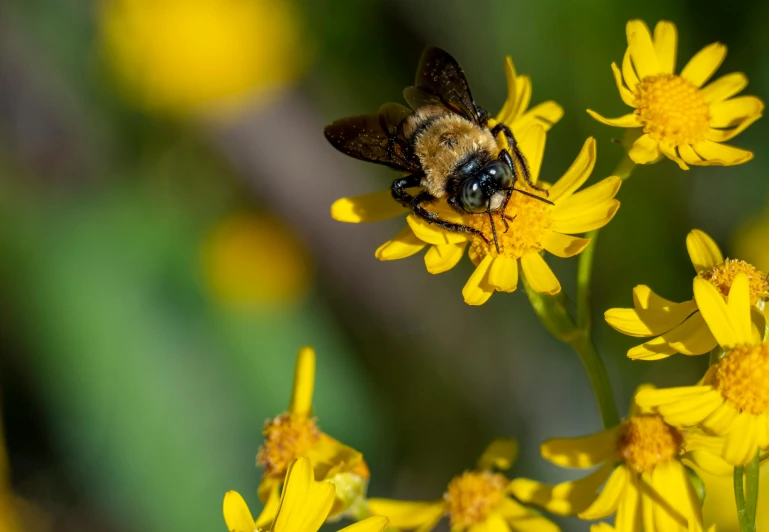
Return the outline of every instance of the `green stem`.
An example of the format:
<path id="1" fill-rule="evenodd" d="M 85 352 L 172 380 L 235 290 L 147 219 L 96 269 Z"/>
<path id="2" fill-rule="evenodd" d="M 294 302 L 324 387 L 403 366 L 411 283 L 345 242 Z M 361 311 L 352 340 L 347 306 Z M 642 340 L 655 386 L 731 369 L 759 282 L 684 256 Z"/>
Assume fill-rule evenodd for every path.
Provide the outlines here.
<path id="1" fill-rule="evenodd" d="M 759 487 L 759 452 L 757 452 L 754 458 L 745 468 L 745 497 L 746 523 L 749 531 L 753 532 L 755 529 L 757 506 Z"/>
<path id="2" fill-rule="evenodd" d="M 747 522 L 747 513 L 745 497 L 743 476 L 744 468 L 741 466 L 734 468 L 733 479 L 735 498 L 739 523 L 741 532 L 751 532 Z"/>
<path id="3" fill-rule="evenodd" d="M 596 244 L 595 242 L 599 233 L 598 228 L 588 233 L 585 237 L 590 239 L 590 242 L 586 248 L 579 257 L 577 275 L 577 316 L 576 321 L 579 328 L 584 331 L 590 331 L 592 326 L 590 301 L 591 293 L 591 288 L 590 288 L 594 255 Z"/>

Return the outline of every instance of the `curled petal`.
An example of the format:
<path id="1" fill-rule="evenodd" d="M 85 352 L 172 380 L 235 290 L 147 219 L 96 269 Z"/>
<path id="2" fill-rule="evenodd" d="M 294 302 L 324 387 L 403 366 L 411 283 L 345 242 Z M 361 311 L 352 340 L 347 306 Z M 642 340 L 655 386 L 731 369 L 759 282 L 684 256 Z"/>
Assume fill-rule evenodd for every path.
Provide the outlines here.
<path id="1" fill-rule="evenodd" d="M 596 143 L 594 138 L 590 137 L 585 142 L 580 152 L 575 160 L 563 176 L 551 187 L 548 198 L 552 201 L 556 203 L 562 198 L 572 194 L 585 182 L 592 172 L 596 161 Z"/>
<path id="2" fill-rule="evenodd" d="M 630 113 L 617 118 L 606 118 L 591 109 L 586 110 L 590 116 L 602 123 L 613 127 L 626 128 L 638 128 L 642 127 L 641 121 L 639 122 L 635 113 Z"/>
<path id="3" fill-rule="evenodd" d="M 424 241 L 419 239 L 408 224 L 392 239 L 381 245 L 375 252 L 375 257 L 381 261 L 398 260 L 414 255 L 423 249 L 426 245 Z"/>
<path id="4" fill-rule="evenodd" d="M 486 302 L 490 298 L 494 291 L 494 287 L 489 283 L 488 276 L 488 272 L 495 258 L 490 255 L 486 255 L 482 260 L 468 280 L 462 291 L 465 303 L 472 305 L 481 305 Z"/>
<path id="5" fill-rule="evenodd" d="M 561 286 L 558 280 L 550 268 L 542 257 L 537 253 L 531 252 L 524 255 L 521 259 L 521 265 L 527 281 L 533 290 L 537 292 L 553 295 L 561 291 Z"/>
<path id="6" fill-rule="evenodd" d="M 630 159 L 639 164 L 648 164 L 656 161 L 660 156 L 659 142 L 653 139 L 647 134 L 643 134 L 634 142 L 629 152 Z"/>
<path id="7" fill-rule="evenodd" d="M 425 220 L 414 215 L 408 215 L 407 222 L 414 234 L 424 242 L 435 245 L 457 244 L 468 240 L 467 234 L 446 231 L 434 224 L 430 224 Z"/>
<path id="8" fill-rule="evenodd" d="M 494 260 L 490 268 L 488 278 L 489 284 L 497 290 L 504 292 L 512 292 L 517 289 L 518 281 L 518 269 L 517 260 L 511 257 L 503 256 L 497 256 Z"/>
<path id="9" fill-rule="evenodd" d="M 462 257 L 467 246 L 467 242 L 460 242 L 462 243 L 431 246 L 425 255 L 424 259 L 426 267 L 429 273 L 433 274 L 437 274 L 445 272 L 453 268 L 459 261 Z"/>
<path id="10" fill-rule="evenodd" d="M 603 518 L 608 516 L 616 512 L 620 499 L 623 494 L 625 488 L 629 482 L 629 474 L 626 466 L 618 466 L 613 472 L 602 489 L 601 492 L 594 502 L 586 509 L 578 514 L 581 519 L 592 520 Z"/>
<path id="11" fill-rule="evenodd" d="M 631 91 L 626 87 L 622 77 L 622 73 L 616 63 L 613 62 L 611 66 L 617 87 L 617 88 L 624 103 L 631 107 L 636 107 L 635 97 Z"/>
<path id="12" fill-rule="evenodd" d="M 694 144 L 692 147 L 701 160 L 697 161 L 687 161 L 691 164 L 707 166 L 731 166 L 745 163 L 753 158 L 753 152 L 728 145 L 707 140 Z"/>
<path id="13" fill-rule="evenodd" d="M 564 258 L 568 258 L 576 255 L 582 252 L 590 243 L 590 239 L 576 237 L 550 231 L 544 238 L 542 244 L 547 251 L 556 256 Z"/>

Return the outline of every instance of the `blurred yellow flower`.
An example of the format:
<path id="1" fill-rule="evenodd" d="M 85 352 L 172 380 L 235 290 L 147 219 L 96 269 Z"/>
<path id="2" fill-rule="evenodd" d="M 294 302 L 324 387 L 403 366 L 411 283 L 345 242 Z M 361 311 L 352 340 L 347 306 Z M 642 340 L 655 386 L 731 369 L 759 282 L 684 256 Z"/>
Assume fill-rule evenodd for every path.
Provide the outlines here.
<path id="1" fill-rule="evenodd" d="M 750 283 L 746 273 L 739 273 L 733 281 L 726 302 L 720 291 L 709 282 L 696 277 L 693 286 L 696 301 L 704 320 L 725 354 L 719 361 L 710 367 L 701 384 L 675 388 L 641 391 L 636 400 L 646 408 L 654 409 L 671 425 L 683 428 L 695 427 L 726 438 L 722 453 L 723 458 L 735 467 L 751 462 L 759 450 L 769 450 L 769 343 L 761 342 L 765 328 L 763 315 L 752 311 Z"/>
<path id="2" fill-rule="evenodd" d="M 735 500 L 733 478 L 713 475 L 707 472 L 697 471 L 705 486 L 706 495 L 703 507 L 703 518 L 706 526 L 717 527 L 718 532 L 740 532 Z M 758 496 L 756 523 L 756 531 L 769 530 L 769 490 L 761 489 Z M 760 487 L 769 486 L 769 463 L 761 466 L 760 479 Z"/>
<path id="3" fill-rule="evenodd" d="M 308 254 L 296 237 L 288 228 L 276 219 L 266 215 L 250 213 L 237 213 L 227 217 L 212 229 L 206 238 L 203 248 L 204 273 L 208 286 L 217 301 L 227 306 L 239 308 L 293 302 L 305 294 L 309 287 L 311 275 Z"/>
<path id="4" fill-rule="evenodd" d="M 747 221 L 737 232 L 734 241 L 734 249 L 736 256 L 742 257 L 763 271 L 769 271 L 769 228 L 769 209 L 757 216 Z"/>
<path id="5" fill-rule="evenodd" d="M 707 353 L 716 347 L 717 343 L 699 310 L 695 299 L 679 303 L 669 301 L 655 294 L 648 286 L 640 285 L 633 289 L 634 309 L 616 308 L 605 311 L 605 318 L 608 324 L 617 330 L 630 336 L 654 338 L 629 350 L 627 356 L 632 359 L 655 360 L 665 358 L 673 354 L 698 355 Z M 726 298 L 735 276 L 740 273 L 746 274 L 749 280 L 751 304 L 755 305 L 769 297 L 769 281 L 764 274 L 745 261 L 724 259 L 716 243 L 704 231 L 692 230 L 687 237 L 687 249 L 698 278 L 710 283 Z"/>
<path id="6" fill-rule="evenodd" d="M 17 512 L 17 501 L 10 488 L 10 471 L 9 462 L 6 449 L 2 421 L 0 418 L 0 532 L 20 532 L 22 530 Z"/>
<path id="7" fill-rule="evenodd" d="M 635 111 L 618 118 L 608 119 L 591 110 L 587 110 L 594 118 L 610 126 L 637 129 L 639 134 L 628 154 L 638 164 L 653 163 L 664 155 L 686 170 L 692 165 L 734 165 L 744 163 L 753 157 L 752 152 L 721 143 L 734 138 L 762 115 L 764 104 L 759 98 L 752 96 L 733 97 L 745 88 L 748 78 L 742 73 L 728 74 L 703 87 L 722 63 L 726 55 L 726 45 L 714 43 L 704 48 L 691 59 L 679 75 L 675 74 L 677 47 L 677 29 L 671 22 L 661 21 L 656 25 L 653 37 L 645 23 L 640 20 L 630 20 L 626 28 L 628 44 L 621 71 L 614 62 L 612 68 L 621 99 Z"/>
<path id="8" fill-rule="evenodd" d="M 523 502 L 534 504 L 558 515 L 575 515 L 584 520 L 601 519 L 616 514 L 614 526 L 618 532 L 641 532 L 670 531 L 702 530 L 702 519 L 699 500 L 683 462 L 700 461 L 701 445 L 687 443 L 687 435 L 664 422 L 661 417 L 634 403 L 629 416 L 621 425 L 589 436 L 548 440 L 541 446 L 542 457 L 555 464 L 564 467 L 586 469 L 600 466 L 586 477 L 552 486 L 528 479 L 515 479 L 511 485 L 511 492 Z M 706 466 L 713 466 L 709 456 L 704 461 Z M 723 463 L 719 469 L 729 469 Z"/>
<path id="9" fill-rule="evenodd" d="M 289 0 L 105 0 L 100 11 L 101 42 L 106 58 L 130 97 L 145 108 L 178 115 L 224 108 L 242 102 L 248 98 L 280 88 L 298 78 L 307 63 L 296 12 Z"/>
<path id="10" fill-rule="evenodd" d="M 336 487 L 336 499 L 330 510 L 332 516 L 339 516 L 364 496 L 369 476 L 369 470 L 361 454 L 353 448 L 344 445 L 321 431 L 318 427 L 315 418 L 311 417 L 315 370 L 315 351 L 309 347 L 304 347 L 298 352 L 291 398 L 288 411 L 266 422 L 264 433 L 265 440 L 257 455 L 257 464 L 264 468 L 264 474 L 258 490 L 260 498 L 268 506 L 277 502 L 279 488 L 291 463 L 297 458 L 306 457 L 314 470 L 315 478 L 332 482 Z"/>
<path id="11" fill-rule="evenodd" d="M 335 485 L 329 482 L 317 482 L 310 461 L 306 458 L 300 458 L 291 462 L 287 469 L 284 488 L 280 500 L 266 506 L 258 518 L 254 520 L 248 507 L 241 495 L 234 491 L 228 492 L 225 496 L 223 506 L 224 519 L 230 532 L 256 532 L 271 523 L 269 532 L 317 532 L 329 515 L 335 500 Z M 388 518 L 380 516 L 373 516 L 340 530 L 340 532 L 383 532 L 388 523 Z"/>
<path id="12" fill-rule="evenodd" d="M 492 470 L 510 468 L 517 454 L 517 445 L 515 440 L 504 439 L 493 442 L 482 455 L 477 470 L 466 472 L 451 481 L 442 499 L 428 502 L 402 501 L 383 499 L 369 499 L 369 508 L 375 514 L 388 515 L 392 526 L 398 529 L 430 532 L 445 515 L 449 518 L 452 532 L 470 531 L 478 532 L 556 532 L 560 529 L 555 524 L 515 501 L 508 493 L 509 480 L 503 475 Z"/>

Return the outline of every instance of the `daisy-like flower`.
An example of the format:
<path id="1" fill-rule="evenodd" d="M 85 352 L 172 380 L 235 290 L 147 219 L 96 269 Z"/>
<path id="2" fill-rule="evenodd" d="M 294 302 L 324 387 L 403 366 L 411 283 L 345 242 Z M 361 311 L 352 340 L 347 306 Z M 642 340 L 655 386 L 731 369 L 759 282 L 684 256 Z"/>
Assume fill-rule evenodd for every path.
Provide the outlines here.
<path id="1" fill-rule="evenodd" d="M 283 481 L 289 466 L 296 458 L 306 457 L 313 468 L 317 479 L 330 481 L 336 485 L 336 500 L 331 510 L 331 516 L 339 516 L 364 495 L 370 473 L 361 454 L 319 430 L 315 418 L 311 417 L 315 369 L 315 354 L 313 348 L 305 347 L 298 352 L 289 411 L 267 421 L 264 430 L 264 443 L 257 453 L 257 464 L 265 469 L 258 492 L 261 500 L 268 505 L 277 503 L 279 488 Z"/>
<path id="2" fill-rule="evenodd" d="M 652 339 L 629 350 L 627 356 L 632 359 L 657 360 L 678 353 L 689 355 L 698 355 L 707 353 L 716 347 L 717 342 L 704 320 L 694 299 L 680 303 L 672 302 L 657 295 L 648 286 L 640 285 L 633 290 L 634 309 L 619 308 L 606 311 L 605 318 L 609 325 L 627 335 Z M 714 240 L 701 230 L 692 230 L 687 237 L 687 249 L 698 278 L 713 285 L 726 298 L 736 274 L 745 273 L 749 280 L 751 304 L 763 306 L 763 302 L 769 295 L 769 281 L 764 274 L 745 261 L 725 259 Z"/>
<path id="3" fill-rule="evenodd" d="M 388 515 L 392 527 L 405 530 L 431 531 L 445 515 L 449 518 L 452 532 L 507 532 L 511 531 L 532 532 L 555 532 L 559 530 L 555 524 L 515 501 L 509 494 L 510 481 L 502 474 L 493 470 L 505 470 L 511 467 L 517 454 L 516 440 L 502 439 L 494 442 L 486 449 L 479 461 L 477 470 L 466 472 L 451 481 L 442 499 L 428 502 L 398 501 L 383 499 L 369 499 L 369 507 L 374 514 Z"/>
<path id="4" fill-rule="evenodd" d="M 674 24 L 663 20 L 656 25 L 653 37 L 643 20 L 630 20 L 626 28 L 628 44 L 621 69 L 613 62 L 612 68 L 621 99 L 635 110 L 633 112 L 610 120 L 589 109 L 590 115 L 605 124 L 616 127 L 636 129 L 639 135 L 629 152 L 631 159 L 638 164 L 653 163 L 663 155 L 674 161 L 685 171 L 692 165 L 734 165 L 744 163 L 753 157 L 752 152 L 724 144 L 739 134 L 762 115 L 764 103 L 754 95 L 732 98 L 746 87 L 748 78 L 742 73 L 728 74 L 705 86 L 726 57 L 726 45 L 714 43 L 704 48 L 693 57 L 679 74 L 675 74 L 677 46 L 677 31 Z"/>
<path id="5" fill-rule="evenodd" d="M 750 280 L 746 274 L 740 273 L 734 279 L 726 301 L 715 286 L 701 278 L 695 278 L 693 287 L 696 302 L 707 325 L 726 355 L 710 368 L 700 385 L 645 391 L 638 394 L 637 402 L 647 408 L 653 408 L 670 424 L 681 428 L 695 427 L 726 438 L 722 453 L 723 458 L 732 465 L 739 466 L 750 462 L 759 450 L 769 450 L 769 343 L 761 342 L 765 329 L 764 318 L 759 312 L 752 312 Z"/>
<path id="6" fill-rule="evenodd" d="M 702 445 L 695 441 L 689 441 L 689 435 L 666 423 L 662 417 L 634 404 L 627 419 L 618 426 L 589 436 L 549 440 L 542 444 L 541 453 L 545 459 L 559 466 L 584 469 L 598 467 L 588 477 L 555 485 L 549 485 L 527 479 L 515 479 L 511 485 L 511 491 L 519 500 L 542 507 L 555 514 L 574 515 L 586 520 L 602 519 L 616 513 L 615 526 L 618 532 L 688 531 L 690 526 L 695 530 L 703 529 L 700 503 L 684 463 L 703 464 L 708 470 L 731 471 L 717 456 L 706 455 Z"/>
<path id="7" fill-rule="evenodd" d="M 307 458 L 299 458 L 289 465 L 285 479 L 285 485 L 280 500 L 266 506 L 258 518 L 254 519 L 245 501 L 239 493 L 230 490 L 225 496 L 223 506 L 224 519 L 230 532 L 255 532 L 264 528 L 268 523 L 272 523 L 268 532 L 317 532 L 326 520 L 334 504 L 336 487 L 332 483 L 316 481 L 312 465 Z M 380 516 L 374 516 L 344 528 L 339 532 L 382 532 L 387 527 L 388 518 Z"/>
<path id="8" fill-rule="evenodd" d="M 489 127 L 493 127 L 497 123 L 505 123 L 518 139 L 532 126 L 538 123 L 546 132 L 563 116 L 563 109 L 555 101 L 547 101 L 528 109 L 532 91 L 531 79 L 527 76 L 517 74 L 511 58 L 507 57 L 505 65 L 508 92 L 506 100 L 495 120 L 490 120 Z M 340 198 L 331 206 L 331 216 L 338 221 L 353 223 L 380 221 L 408 214 L 409 210 L 393 199 L 391 192 L 387 190 L 353 197 Z M 419 239 L 408 225 L 399 234 L 378 248 L 375 254 L 379 260 L 393 260 L 405 258 L 419 252 L 428 245 Z M 439 273 L 446 270 L 446 257 L 436 251 L 428 251 L 425 261 L 428 270 L 432 273 Z M 451 256 L 458 261 L 462 254 L 454 252 Z M 506 142 L 502 142 L 499 149 L 506 147 Z M 444 210 L 448 208 L 444 203 Z"/>

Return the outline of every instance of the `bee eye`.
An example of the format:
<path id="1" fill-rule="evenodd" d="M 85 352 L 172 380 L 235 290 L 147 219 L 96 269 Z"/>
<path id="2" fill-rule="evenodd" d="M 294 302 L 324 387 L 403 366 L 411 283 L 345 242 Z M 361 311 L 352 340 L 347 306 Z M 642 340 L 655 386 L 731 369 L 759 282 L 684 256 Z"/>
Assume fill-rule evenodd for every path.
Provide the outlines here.
<path id="1" fill-rule="evenodd" d="M 496 185 L 499 190 L 509 188 L 512 184 L 512 173 L 509 166 L 501 161 L 492 161 L 483 167 L 482 172 L 488 176 Z"/>
<path id="2" fill-rule="evenodd" d="M 459 200 L 464 210 L 471 213 L 477 213 L 484 212 L 488 207 L 488 200 L 481 186 L 480 179 L 474 177 L 466 180 L 462 183 L 459 193 Z"/>

